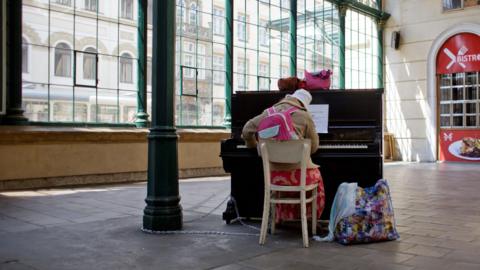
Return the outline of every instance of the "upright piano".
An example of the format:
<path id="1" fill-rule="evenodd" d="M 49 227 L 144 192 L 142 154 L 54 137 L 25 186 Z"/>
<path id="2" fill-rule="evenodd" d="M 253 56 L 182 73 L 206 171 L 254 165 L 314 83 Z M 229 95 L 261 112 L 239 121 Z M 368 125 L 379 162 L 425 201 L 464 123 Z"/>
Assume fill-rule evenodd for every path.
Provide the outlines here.
<path id="1" fill-rule="evenodd" d="M 338 186 L 343 182 L 356 182 L 362 187 L 373 186 L 383 175 L 382 139 L 383 125 L 383 89 L 357 89 L 353 90 L 327 90 L 311 91 L 312 97 L 312 104 L 329 104 L 329 116 L 328 133 L 319 133 L 319 150 L 311 155 L 314 163 L 320 165 L 320 171 L 324 181 L 326 203 L 321 219 L 328 220 L 331 206 Z M 246 148 L 245 143 L 241 137 L 242 129 L 246 122 L 280 100 L 290 92 L 270 91 L 237 91 L 232 97 L 231 103 L 232 131 L 232 137 L 221 142 L 221 156 L 225 172 L 231 173 L 231 198 L 223 215 L 223 219 L 227 224 L 238 216 L 248 218 L 257 218 L 262 216 L 264 187 L 262 162 L 255 149 Z"/>

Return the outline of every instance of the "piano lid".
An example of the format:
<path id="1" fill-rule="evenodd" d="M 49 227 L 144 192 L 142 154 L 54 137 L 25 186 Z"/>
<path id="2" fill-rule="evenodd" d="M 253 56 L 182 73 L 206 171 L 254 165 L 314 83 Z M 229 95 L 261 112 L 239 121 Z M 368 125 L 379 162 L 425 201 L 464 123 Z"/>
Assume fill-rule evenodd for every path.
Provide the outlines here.
<path id="1" fill-rule="evenodd" d="M 338 128 L 345 127 L 356 128 L 377 128 L 381 130 L 382 124 L 383 89 L 358 89 L 352 90 L 348 89 L 346 90 L 321 90 L 309 91 L 312 95 L 312 104 L 329 104 L 329 128 L 335 127 Z M 293 92 L 279 91 L 237 91 L 232 97 L 232 109 L 231 113 L 232 121 L 232 133 L 233 137 L 239 138 L 244 124 L 250 119 L 261 113 L 265 109 L 273 105 L 283 98 L 286 94 L 290 94 Z"/>

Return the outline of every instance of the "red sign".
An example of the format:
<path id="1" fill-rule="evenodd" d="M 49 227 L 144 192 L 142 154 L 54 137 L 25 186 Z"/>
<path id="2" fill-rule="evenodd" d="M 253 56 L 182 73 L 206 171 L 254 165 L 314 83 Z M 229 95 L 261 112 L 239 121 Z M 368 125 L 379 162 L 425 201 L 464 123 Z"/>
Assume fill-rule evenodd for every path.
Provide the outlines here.
<path id="1" fill-rule="evenodd" d="M 437 57 L 437 74 L 446 74 L 462 72 L 480 71 L 480 36 L 472 33 L 461 33 L 449 38 L 443 45 L 439 51 Z"/>
<path id="2" fill-rule="evenodd" d="M 476 162 L 480 162 L 480 130 L 451 130 L 441 129 L 439 137 L 440 147 L 440 161 L 459 161 Z"/>

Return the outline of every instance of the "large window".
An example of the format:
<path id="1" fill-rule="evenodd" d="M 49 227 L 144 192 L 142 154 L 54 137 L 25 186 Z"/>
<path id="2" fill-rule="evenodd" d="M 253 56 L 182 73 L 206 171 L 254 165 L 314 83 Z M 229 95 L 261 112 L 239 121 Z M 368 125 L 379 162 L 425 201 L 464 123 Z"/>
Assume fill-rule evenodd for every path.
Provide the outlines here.
<path id="1" fill-rule="evenodd" d="M 439 89 L 440 105 L 440 127 L 445 128 L 476 128 L 480 127 L 480 120 L 479 85 L 479 72 L 467 72 L 465 73 L 457 73 L 440 75 L 440 85 Z"/>
<path id="2" fill-rule="evenodd" d="M 47 121 L 124 123 L 131 122 L 133 109 L 136 105 L 138 52 L 136 0 L 30 0 L 24 2 L 24 44 L 21 51 L 24 55 L 24 105 L 35 101 L 36 106 L 26 106 L 28 115 L 35 119 L 45 119 L 46 114 Z M 225 92 L 227 80 L 225 64 L 226 14 L 225 1 L 176 0 L 176 37 L 175 66 L 176 124 L 180 126 L 214 126 L 222 123 L 225 110 Z M 233 90 L 276 90 L 278 78 L 290 76 L 290 0 L 249 0 L 245 1 L 233 1 L 233 57 Z M 298 77 L 303 77 L 304 71 L 333 70 L 332 88 L 339 87 L 340 23 L 337 1 L 321 0 L 297 0 L 297 6 L 296 68 Z M 345 88 L 367 88 L 376 87 L 379 80 L 377 29 L 373 19 L 359 12 L 349 9 L 347 13 L 345 35 Z M 147 59 L 147 111 L 151 106 L 152 61 Z M 378 8 L 380 1 L 370 0 L 352 0 L 356 7 Z M 148 22 L 152 22 L 151 10 L 153 1 L 148 0 Z M 472 1 L 461 1 L 461 8 L 473 5 Z M 148 52 L 151 59 L 152 48 L 150 42 Z M 44 107 L 37 104 L 46 104 L 47 114 Z M 149 26 L 149 38 L 153 29 Z M 222 116 L 213 115 L 221 112 Z"/>
<path id="3" fill-rule="evenodd" d="M 30 121 L 84 123 L 132 123 L 132 106 L 136 108 L 137 100 L 136 70 L 137 62 L 137 20 L 133 11 L 136 1 L 111 0 L 107 1 L 89 0 L 62 1 L 58 0 L 32 0 L 23 2 L 23 38 L 22 51 L 23 57 L 23 106 Z M 131 13 L 129 21 L 121 19 Z"/>
<path id="4" fill-rule="evenodd" d="M 363 88 L 376 88 L 381 86 L 377 85 L 378 79 L 378 50 L 377 27 L 374 19 L 355 11 L 348 10 L 346 15 L 345 56 L 345 74 L 346 88 L 354 89 Z"/>
<path id="5" fill-rule="evenodd" d="M 71 74 L 72 66 L 72 52 L 71 48 L 68 44 L 64 43 L 60 43 L 56 45 L 55 50 L 55 55 L 54 64 L 55 76 L 62 77 L 71 77 L 72 73 Z"/>

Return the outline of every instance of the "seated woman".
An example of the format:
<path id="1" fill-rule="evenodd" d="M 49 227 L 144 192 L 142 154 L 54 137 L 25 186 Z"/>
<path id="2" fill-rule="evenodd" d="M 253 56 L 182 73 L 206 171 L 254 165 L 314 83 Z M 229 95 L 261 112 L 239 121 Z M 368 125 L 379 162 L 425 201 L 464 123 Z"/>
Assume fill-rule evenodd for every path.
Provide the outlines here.
<path id="1" fill-rule="evenodd" d="M 307 107 L 313 98 L 307 90 L 296 90 L 293 95 L 288 95 L 284 98 L 274 105 L 275 111 L 282 112 L 290 109 L 294 107 L 298 108 L 291 115 L 296 135 L 301 139 L 311 139 L 311 152 L 312 154 L 318 150 L 319 138 L 315 128 L 311 114 L 307 111 Z M 285 164 L 271 163 L 271 174 L 272 184 L 281 185 L 300 185 L 300 167 L 296 164 Z M 307 164 L 306 184 L 318 183 L 317 217 L 320 217 L 324 209 L 325 199 L 323 182 L 318 166 L 312 162 L 310 157 Z M 269 114 L 264 109 L 263 113 L 249 120 L 243 128 L 242 136 L 246 143 L 247 147 L 252 148 L 256 147 L 257 143 L 257 129 L 261 121 Z M 276 204 L 276 223 L 285 220 L 300 219 L 300 205 L 280 204 Z M 311 213 L 311 205 L 308 205 L 307 213 Z"/>

